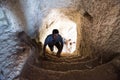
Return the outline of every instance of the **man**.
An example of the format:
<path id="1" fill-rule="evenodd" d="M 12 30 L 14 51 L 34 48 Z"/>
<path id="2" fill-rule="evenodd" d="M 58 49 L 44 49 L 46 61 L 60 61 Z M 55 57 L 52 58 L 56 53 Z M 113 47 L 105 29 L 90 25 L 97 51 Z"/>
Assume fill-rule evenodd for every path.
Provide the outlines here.
<path id="1" fill-rule="evenodd" d="M 52 34 L 48 35 L 45 40 L 43 50 L 43 55 L 45 58 L 46 48 L 47 44 L 51 51 L 55 50 L 54 49 L 54 46 L 56 46 L 58 50 L 57 53 L 57 55 L 55 56 L 60 57 L 61 51 L 62 53 L 63 45 L 63 40 L 60 34 L 59 35 L 59 31 L 56 29 L 55 28 L 52 32 Z"/>

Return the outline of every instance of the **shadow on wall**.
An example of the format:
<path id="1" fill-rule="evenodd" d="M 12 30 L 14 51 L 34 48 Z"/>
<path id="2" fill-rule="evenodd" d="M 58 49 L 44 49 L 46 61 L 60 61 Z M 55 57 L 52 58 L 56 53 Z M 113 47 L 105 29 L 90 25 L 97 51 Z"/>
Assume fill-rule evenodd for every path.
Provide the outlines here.
<path id="1" fill-rule="evenodd" d="M 20 41 L 25 43 L 27 45 L 33 50 L 34 50 L 35 53 L 32 55 L 36 58 L 33 59 L 38 59 L 39 55 L 40 57 L 40 53 L 42 50 L 42 43 L 40 42 L 38 42 L 34 39 L 32 39 L 23 31 L 19 32 L 18 32 L 17 36 L 20 40 Z"/>
<path id="2" fill-rule="evenodd" d="M 93 22 L 93 18 L 86 10 L 85 13 L 82 15 L 89 20 L 91 22 Z"/>

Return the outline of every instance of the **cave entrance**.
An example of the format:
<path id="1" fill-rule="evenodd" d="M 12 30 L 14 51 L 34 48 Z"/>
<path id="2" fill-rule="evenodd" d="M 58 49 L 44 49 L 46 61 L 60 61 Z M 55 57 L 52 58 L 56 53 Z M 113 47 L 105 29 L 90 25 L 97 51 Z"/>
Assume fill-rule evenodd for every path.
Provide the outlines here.
<path id="1" fill-rule="evenodd" d="M 58 29 L 60 34 L 63 38 L 64 42 L 64 46 L 61 54 L 64 55 L 74 54 L 75 50 L 76 52 L 77 38 L 77 26 L 76 22 L 72 20 L 66 15 L 65 14 L 64 12 L 60 12 L 62 11 L 58 9 L 54 9 L 50 11 L 48 15 L 44 18 L 42 26 L 40 32 L 40 41 L 44 44 L 45 39 L 47 36 L 47 35 L 51 34 L 53 29 Z M 54 47 L 54 52 L 57 52 L 57 48 Z M 47 49 L 48 53 L 50 51 L 47 45 Z"/>

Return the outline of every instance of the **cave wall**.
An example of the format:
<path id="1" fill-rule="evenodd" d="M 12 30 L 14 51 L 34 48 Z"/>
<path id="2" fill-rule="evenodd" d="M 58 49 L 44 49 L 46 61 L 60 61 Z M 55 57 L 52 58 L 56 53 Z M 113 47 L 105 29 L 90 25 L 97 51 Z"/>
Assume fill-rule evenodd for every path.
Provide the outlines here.
<path id="1" fill-rule="evenodd" d="M 83 56 L 87 56 L 101 52 L 101 53 L 105 52 L 109 53 L 110 52 L 115 53 L 119 53 L 120 51 L 120 23 L 120 0 L 51 0 L 53 1 L 49 0 L 48 1 L 44 0 L 16 0 L 0 0 L 0 56 L 1 54 L 0 61 L 0 74 L 1 78 L 12 80 L 14 77 L 18 76 L 20 72 L 27 57 L 27 53 L 18 56 L 16 52 L 18 47 L 19 48 L 17 40 L 16 42 L 15 32 L 16 32 L 20 30 L 25 30 L 32 38 L 36 37 L 38 33 L 37 33 L 42 24 L 42 20 L 48 13 L 49 9 L 56 8 L 73 8 L 77 10 L 82 15 L 81 20 L 82 20 L 81 29 L 83 30 L 79 30 L 77 31 L 81 31 L 82 40 L 78 41 L 82 43 L 79 48 L 80 52 Z M 13 55 L 14 54 L 15 54 L 17 55 Z"/>
<path id="2" fill-rule="evenodd" d="M 16 37 L 16 33 L 22 30 L 24 30 L 31 38 L 35 38 L 37 34 L 36 32 L 40 31 L 39 30 L 40 25 L 41 27 L 42 20 L 45 16 L 47 13 L 46 9 L 47 10 L 51 9 L 49 8 L 67 7 L 69 4 L 70 6 L 72 5 L 74 1 L 72 0 L 68 0 L 69 2 L 62 0 L 54 0 L 52 3 L 51 0 L 48 2 L 47 2 L 44 0 L 38 1 L 40 0 L 33 1 L 35 0 L 0 0 L 0 80 L 12 80 L 18 77 L 19 77 L 19 75 L 27 58 L 28 58 L 29 52 L 23 52 L 24 47 L 21 47 L 26 45 L 23 44 L 22 42 L 22 46 L 18 38 Z M 51 2 L 50 6 L 49 3 L 50 2 Z M 58 3 L 55 5 L 53 4 Z M 48 4 L 49 6 L 47 6 Z"/>
<path id="3" fill-rule="evenodd" d="M 20 31 L 20 29 L 21 31 L 23 27 L 24 29 L 24 19 L 22 19 L 22 15 L 24 17 L 22 14 L 22 12 L 20 10 L 19 3 L 15 1 L 11 0 L 12 1 L 8 0 L 0 0 L 0 80 L 13 80 L 13 78 L 17 77 L 19 75 L 22 68 L 24 64 L 27 57 L 27 54 L 26 53 L 22 54 L 22 52 L 23 48 L 20 46 L 20 42 L 18 38 L 16 36 L 16 32 Z"/>
<path id="4" fill-rule="evenodd" d="M 120 1 L 118 0 L 105 0 L 107 1 L 101 0 L 81 0 L 81 4 L 78 6 L 80 7 L 79 10 L 83 13 L 81 13 L 84 17 L 81 19 L 83 20 L 82 27 L 83 42 L 85 42 L 83 46 L 83 47 L 85 46 L 90 48 L 86 48 L 88 49 L 88 52 L 86 54 L 88 53 L 89 55 L 89 51 L 92 52 L 93 55 L 97 53 L 105 53 L 103 52 L 108 53 L 116 53 L 120 52 L 120 44 L 119 46 L 120 40 L 120 23 L 119 25 L 120 21 Z"/>
<path id="5" fill-rule="evenodd" d="M 69 8 L 74 7 L 75 9 L 78 5 L 78 0 L 65 0 L 67 1 L 63 0 L 51 0 L 53 1 L 49 0 L 45 1 L 47 0 L 35 0 L 37 1 L 31 0 L 32 1 L 26 0 L 19 0 L 20 4 L 21 4 L 22 12 L 24 12 L 24 15 L 26 22 L 27 25 L 25 26 L 27 27 L 26 31 L 30 37 L 31 36 L 32 38 L 36 38 L 34 37 L 38 36 L 38 33 L 35 32 L 38 32 L 40 27 L 41 27 L 43 23 L 43 19 L 48 15 L 50 10 L 52 9 L 63 8 Z"/>

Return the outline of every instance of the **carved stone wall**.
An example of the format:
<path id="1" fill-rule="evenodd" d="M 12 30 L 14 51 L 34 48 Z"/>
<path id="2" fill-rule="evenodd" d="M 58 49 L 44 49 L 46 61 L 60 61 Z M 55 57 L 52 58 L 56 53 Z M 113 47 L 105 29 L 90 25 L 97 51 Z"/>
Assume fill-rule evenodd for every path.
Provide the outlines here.
<path id="1" fill-rule="evenodd" d="M 0 80 L 12 80 L 19 75 L 25 62 L 28 57 L 29 53 L 24 52 L 23 49 L 25 45 L 23 43 L 20 43 L 18 38 L 16 38 L 16 32 L 23 30 L 27 32 L 31 37 L 31 38 L 35 38 L 38 37 L 38 32 L 41 27 L 43 18 L 48 14 L 49 9 L 60 8 L 73 8 L 81 14 L 83 16 L 80 16 L 81 26 L 78 26 L 81 32 L 77 32 L 81 35 L 82 38 L 79 42 L 81 43 L 79 48 L 76 48 L 80 50 L 80 54 L 84 56 L 91 56 L 91 57 L 99 53 L 120 53 L 120 0 L 51 0 L 23 0 L 0 0 Z M 23 44 L 22 48 L 20 44 Z"/>

